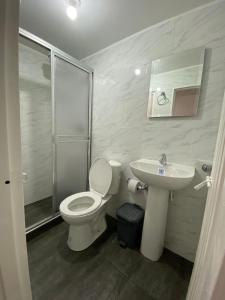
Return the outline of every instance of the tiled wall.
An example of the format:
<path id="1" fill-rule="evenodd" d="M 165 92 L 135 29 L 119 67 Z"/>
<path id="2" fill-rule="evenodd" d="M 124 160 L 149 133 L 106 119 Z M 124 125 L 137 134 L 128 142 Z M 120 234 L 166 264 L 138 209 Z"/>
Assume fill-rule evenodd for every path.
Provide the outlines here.
<path id="1" fill-rule="evenodd" d="M 50 67 L 48 56 L 24 45 L 20 45 L 19 51 L 20 91 L 20 103 L 21 125 L 22 147 L 22 160 L 23 172 L 27 173 L 27 178 L 24 177 L 24 185 L 25 205 L 48 197 L 52 195 L 52 155 L 51 130 L 52 126 L 51 109 Z"/>
<path id="2" fill-rule="evenodd" d="M 200 182 L 204 178 L 204 174 L 200 170 L 200 160 L 212 160 L 217 135 L 221 106 L 225 85 L 225 3 L 221 2 L 188 13 L 152 27 L 103 51 L 84 60 L 88 64 L 95 69 L 94 90 L 92 158 L 103 157 L 120 161 L 123 165 L 123 175 L 119 194 L 111 201 L 108 212 L 115 216 L 115 209 L 124 201 L 135 202 L 145 206 L 146 194 L 141 192 L 137 195 L 133 195 L 128 192 L 126 181 L 127 177 L 132 176 L 128 165 L 130 161 L 140 158 L 149 158 L 158 159 L 161 153 L 165 152 L 171 161 L 197 165 L 197 170 L 194 183 Z M 149 88 L 151 60 L 184 50 L 202 46 L 207 48 L 202 90 L 198 113 L 197 117 L 183 118 L 147 119 L 146 116 Z M 194 191 L 193 184 L 188 188 L 175 193 L 173 202 L 169 201 L 169 207 L 166 240 L 166 247 L 186 258 L 193 261 L 195 257 L 206 199 L 206 190 Z M 142 72 L 140 76 L 135 76 L 133 71 L 139 67 Z"/>

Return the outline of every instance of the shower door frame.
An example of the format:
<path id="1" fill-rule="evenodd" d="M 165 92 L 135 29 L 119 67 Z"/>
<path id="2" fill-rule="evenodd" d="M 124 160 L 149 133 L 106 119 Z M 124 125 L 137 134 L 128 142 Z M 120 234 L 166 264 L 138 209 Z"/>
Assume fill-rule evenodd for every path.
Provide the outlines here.
<path id="1" fill-rule="evenodd" d="M 87 167 L 87 174 L 88 174 L 91 163 L 91 155 L 92 133 L 92 111 L 93 89 L 93 77 L 94 73 L 93 69 L 61 50 L 40 38 L 21 28 L 19 28 L 19 35 L 30 40 L 35 43 L 40 45 L 49 50 L 50 54 L 51 78 L 51 94 L 52 116 L 52 158 L 53 164 L 52 177 L 53 181 L 52 210 L 52 215 L 26 228 L 26 232 L 27 234 L 56 219 L 60 217 L 60 213 L 56 211 L 56 204 L 55 197 L 56 193 L 55 174 L 56 165 L 55 134 L 55 99 L 54 94 L 55 72 L 55 63 L 54 58 L 56 57 L 60 58 L 78 68 L 88 73 L 89 75 L 89 98 L 88 105 L 89 103 L 88 124 L 88 140 Z M 88 187 L 88 177 L 87 175 L 86 187 Z"/>

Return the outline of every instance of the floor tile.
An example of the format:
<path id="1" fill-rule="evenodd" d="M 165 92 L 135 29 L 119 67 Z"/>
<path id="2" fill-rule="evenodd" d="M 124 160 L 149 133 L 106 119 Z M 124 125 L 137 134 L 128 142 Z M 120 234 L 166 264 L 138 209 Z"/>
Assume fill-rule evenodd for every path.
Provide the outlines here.
<path id="1" fill-rule="evenodd" d="M 48 197 L 48 198 L 43 199 L 32 203 L 27 205 L 24 207 L 25 211 L 25 221 L 26 227 L 28 227 L 48 217 L 52 215 L 52 197 Z"/>
<path id="2" fill-rule="evenodd" d="M 138 267 L 133 274 L 130 279 L 133 282 L 145 291 L 149 295 L 155 299 L 171 300 L 178 299 L 185 299 L 185 297 L 190 276 L 190 274 L 184 278 L 180 266 L 181 261 L 179 257 L 171 253 L 168 258 L 168 254 L 163 255 L 161 259 L 157 262 L 153 262 L 145 258 L 141 262 Z M 178 287 L 183 287 L 182 290 Z M 176 298 L 173 297 L 176 295 Z"/>
<path id="3" fill-rule="evenodd" d="M 119 270 L 120 272 L 129 277 L 134 271 L 141 260 L 142 256 L 138 251 L 127 248 L 124 248 L 120 247 L 116 234 L 113 234 L 111 238 L 106 242 L 102 250 L 101 254 Z"/>
<path id="4" fill-rule="evenodd" d="M 120 294 L 118 298 L 118 300 L 155 300 L 144 291 L 140 288 L 135 285 L 131 282 L 128 281 L 125 286 L 121 293 Z"/>
<path id="5" fill-rule="evenodd" d="M 181 300 L 185 299 L 192 267 L 191 263 L 169 251 L 165 251 L 159 262 L 152 262 L 144 257 L 137 251 L 129 249 L 124 249 L 119 246 L 115 233 L 106 232 L 105 234 L 86 250 L 79 252 L 75 252 L 69 249 L 66 242 L 68 234 L 68 225 L 63 222 L 53 227 L 28 241 L 28 252 L 30 273 L 33 296 L 33 300 L 117 300 L 133 300 L 137 299 L 144 300 Z"/>
<path id="6" fill-rule="evenodd" d="M 102 300 L 110 299 L 108 298 L 113 294 L 117 298 L 127 280 L 125 276 L 124 276 L 108 262 L 105 260 L 100 258 L 94 262 L 92 262 L 88 269 L 81 265 L 79 270 L 74 271 L 69 273 L 68 277 L 70 280 L 69 284 L 66 285 L 59 295 L 52 299 L 58 300 L 62 300 L 66 299 L 70 300 L 74 299 L 87 300 L 103 299 Z"/>

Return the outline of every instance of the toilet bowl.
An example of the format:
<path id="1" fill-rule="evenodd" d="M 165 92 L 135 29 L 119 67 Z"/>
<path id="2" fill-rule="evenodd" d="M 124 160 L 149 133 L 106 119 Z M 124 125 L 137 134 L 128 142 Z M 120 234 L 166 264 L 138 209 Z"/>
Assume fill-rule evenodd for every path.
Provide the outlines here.
<path id="1" fill-rule="evenodd" d="M 107 161 L 100 157 L 99 159 L 95 160 L 90 169 L 89 174 L 89 179 L 90 191 L 73 194 L 62 201 L 60 205 L 60 213 L 65 222 L 66 222 L 70 225 L 69 230 L 69 234 L 67 243 L 70 248 L 75 251 L 80 251 L 85 249 L 93 243 L 105 230 L 107 226 L 105 221 L 106 207 L 108 202 L 113 195 L 117 194 L 120 181 L 121 163 L 114 161 Z"/>

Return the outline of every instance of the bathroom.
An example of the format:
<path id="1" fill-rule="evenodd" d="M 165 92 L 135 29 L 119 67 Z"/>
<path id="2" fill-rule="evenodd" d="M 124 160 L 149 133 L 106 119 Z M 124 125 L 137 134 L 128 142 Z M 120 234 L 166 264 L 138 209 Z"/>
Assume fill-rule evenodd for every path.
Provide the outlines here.
<path id="1" fill-rule="evenodd" d="M 213 235 L 210 229 L 217 203 L 219 210 L 219 193 L 215 193 L 223 174 L 222 170 L 223 104 L 225 85 L 225 1 L 211 1 L 207 0 L 189 1 L 121 1 L 59 0 L 53 6 L 52 1 L 21 0 L 18 4 L 19 12 L 18 62 L 18 108 L 18 169 L 20 174 L 18 182 L 21 186 L 20 229 L 24 267 L 26 296 L 10 296 L 3 298 L 12 300 L 109 299 L 177 300 L 224 299 L 213 295 L 218 287 L 216 274 L 221 268 L 225 241 L 216 234 L 214 244 L 219 245 L 217 250 L 211 249 L 208 240 Z"/>

